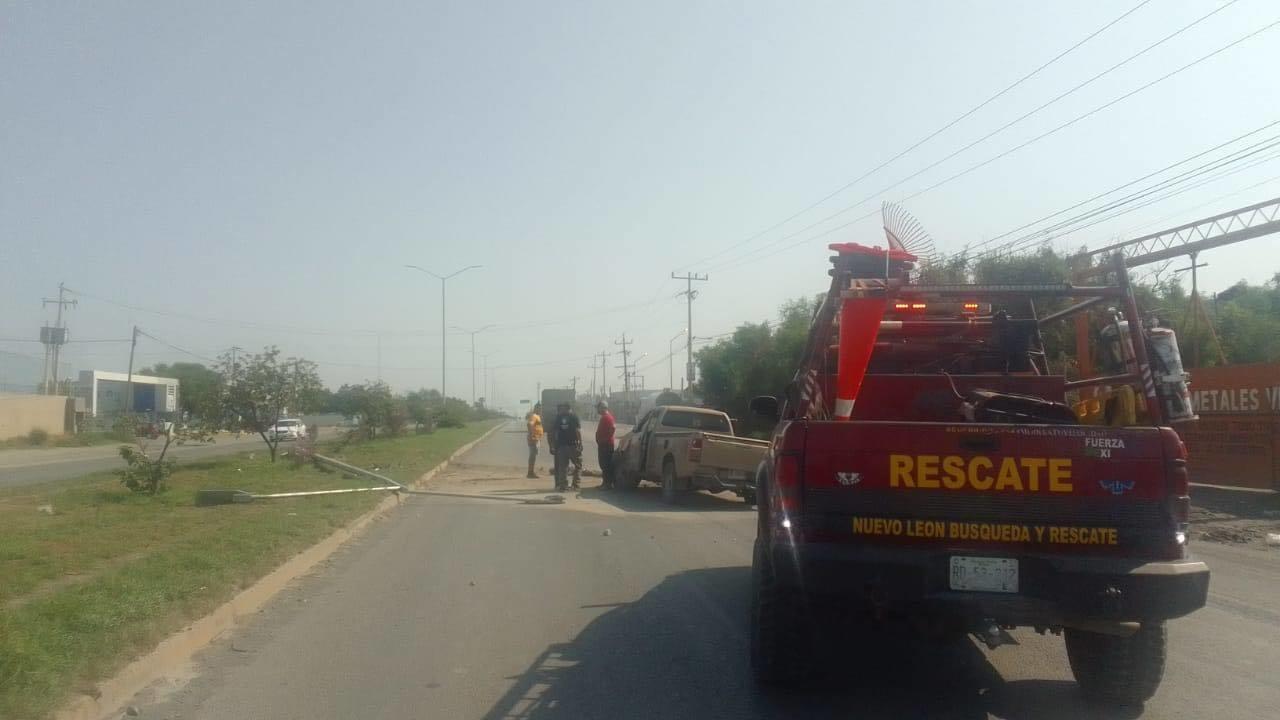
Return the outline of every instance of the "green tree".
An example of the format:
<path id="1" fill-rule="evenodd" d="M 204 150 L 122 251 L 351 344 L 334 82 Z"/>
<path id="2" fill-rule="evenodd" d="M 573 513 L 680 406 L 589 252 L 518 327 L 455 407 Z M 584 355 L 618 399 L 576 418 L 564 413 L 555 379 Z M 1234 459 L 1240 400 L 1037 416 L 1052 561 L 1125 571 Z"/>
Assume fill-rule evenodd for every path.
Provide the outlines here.
<path id="1" fill-rule="evenodd" d="M 229 426 L 259 434 L 269 449 L 272 462 L 276 460 L 279 441 L 271 431 L 277 422 L 288 414 L 300 414 L 316 408 L 317 404 L 323 401 L 323 387 L 313 362 L 293 357 L 282 359 L 278 348 L 269 345 L 262 353 L 233 358 L 230 353 L 220 356 L 217 369 L 222 381 L 222 407 Z"/>
<path id="2" fill-rule="evenodd" d="M 422 389 L 410 392 L 405 396 L 405 408 L 408 415 L 419 428 L 430 423 L 436 413 L 443 405 L 443 399 L 439 391 L 432 389 Z"/>
<path id="3" fill-rule="evenodd" d="M 170 364 L 163 363 L 142 369 L 138 374 L 152 376 L 174 378 L 179 380 L 179 409 L 186 415 L 197 418 L 216 418 L 220 410 L 221 383 L 222 379 L 218 371 L 196 362 L 177 362 Z"/>
<path id="4" fill-rule="evenodd" d="M 154 495 L 164 491 L 168 480 L 176 466 L 176 462 L 166 456 L 171 446 L 185 444 L 189 442 L 212 442 L 214 427 L 201 420 L 181 425 L 173 424 L 166 432 L 153 436 L 145 432 L 138 417 L 126 416 L 119 421 L 134 441 L 134 445 L 121 445 L 118 451 L 127 466 L 115 472 L 125 487 L 134 492 Z"/>
<path id="5" fill-rule="evenodd" d="M 392 414 L 396 409 L 396 399 L 387 385 L 382 382 L 366 383 L 356 384 L 343 384 L 335 394 L 335 402 L 340 412 L 349 417 L 357 419 L 365 437 L 371 439 L 376 437 L 378 428 L 388 427 Z"/>
<path id="6" fill-rule="evenodd" d="M 747 323 L 739 327 L 732 336 L 700 350 L 697 355 L 701 378 L 696 387 L 708 404 L 723 409 L 735 418 L 744 419 L 748 418 L 748 403 L 753 396 L 764 394 L 780 394 L 793 377 L 804 349 L 812 316 L 819 300 L 802 298 L 783 303 L 776 323 Z"/>

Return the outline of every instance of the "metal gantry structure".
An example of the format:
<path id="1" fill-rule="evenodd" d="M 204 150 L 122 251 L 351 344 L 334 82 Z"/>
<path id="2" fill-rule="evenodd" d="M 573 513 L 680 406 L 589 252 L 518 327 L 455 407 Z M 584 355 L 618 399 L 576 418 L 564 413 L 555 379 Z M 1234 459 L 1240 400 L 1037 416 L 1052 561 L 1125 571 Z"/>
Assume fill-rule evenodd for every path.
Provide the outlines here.
<path id="1" fill-rule="evenodd" d="M 1106 263 L 1098 263 L 1097 259 L 1119 254 L 1126 269 L 1186 256 L 1190 258 L 1192 284 L 1190 318 L 1193 327 L 1202 321 L 1213 331 L 1198 295 L 1198 255 L 1203 251 L 1280 232 L 1280 197 L 1205 218 L 1130 240 L 1119 242 L 1074 256 L 1068 260 L 1084 267 L 1076 274 L 1079 279 L 1094 277 L 1107 271 Z M 1081 314 L 1076 321 L 1076 351 L 1082 374 L 1091 371 L 1087 318 Z M 1193 344 L 1192 351 L 1197 366 L 1200 348 Z M 1187 338 L 1194 343 L 1194 337 Z"/>
<path id="2" fill-rule="evenodd" d="M 1125 266 L 1129 268 L 1198 253 L 1202 251 L 1274 233 L 1280 232 L 1280 197 L 1262 202 L 1133 239 L 1116 243 L 1075 256 L 1082 259 L 1121 253 L 1125 259 Z M 1107 270 L 1104 266 L 1095 268 L 1097 273 Z"/>

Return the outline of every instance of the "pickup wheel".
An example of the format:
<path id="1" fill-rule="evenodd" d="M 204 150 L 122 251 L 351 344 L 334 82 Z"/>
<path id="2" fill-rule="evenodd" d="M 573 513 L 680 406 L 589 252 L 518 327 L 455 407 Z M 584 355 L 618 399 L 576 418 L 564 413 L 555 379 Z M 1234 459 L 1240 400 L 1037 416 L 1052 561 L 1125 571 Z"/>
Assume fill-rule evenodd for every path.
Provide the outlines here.
<path id="1" fill-rule="evenodd" d="M 1071 669 L 1083 693 L 1091 699 L 1119 705 L 1140 705 L 1154 695 L 1161 681 L 1165 664 L 1167 641 L 1166 627 L 1163 622 L 1143 623 L 1135 634 L 1127 637 L 1108 635 L 1067 628 L 1064 633 L 1066 648 Z"/>
<path id="2" fill-rule="evenodd" d="M 779 587 L 770 560 L 761 540 L 757 539 L 753 550 L 752 595 L 750 639 L 750 659 L 753 676 L 758 684 L 778 688 L 795 688 L 813 680 L 814 643 L 804 601 L 798 590 Z"/>
<path id="3" fill-rule="evenodd" d="M 622 471 L 619 475 L 615 482 L 616 488 L 620 490 L 633 490 L 638 487 L 641 481 L 641 477 L 639 473 L 634 471 Z"/>
<path id="4" fill-rule="evenodd" d="M 671 505 L 676 503 L 677 499 L 677 481 L 675 465 L 674 461 L 670 458 L 666 458 L 663 464 L 661 478 L 661 495 L 663 503 Z"/>

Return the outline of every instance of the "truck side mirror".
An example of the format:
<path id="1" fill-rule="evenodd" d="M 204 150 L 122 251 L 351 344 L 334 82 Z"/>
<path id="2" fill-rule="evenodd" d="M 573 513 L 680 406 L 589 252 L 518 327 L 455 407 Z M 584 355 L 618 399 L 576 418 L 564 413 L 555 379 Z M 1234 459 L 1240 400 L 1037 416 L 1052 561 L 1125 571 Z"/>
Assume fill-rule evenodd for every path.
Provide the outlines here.
<path id="1" fill-rule="evenodd" d="M 779 404 L 777 398 L 773 396 L 758 396 L 753 398 L 749 402 L 749 408 L 751 412 L 759 416 L 772 420 L 777 420 L 779 415 Z"/>

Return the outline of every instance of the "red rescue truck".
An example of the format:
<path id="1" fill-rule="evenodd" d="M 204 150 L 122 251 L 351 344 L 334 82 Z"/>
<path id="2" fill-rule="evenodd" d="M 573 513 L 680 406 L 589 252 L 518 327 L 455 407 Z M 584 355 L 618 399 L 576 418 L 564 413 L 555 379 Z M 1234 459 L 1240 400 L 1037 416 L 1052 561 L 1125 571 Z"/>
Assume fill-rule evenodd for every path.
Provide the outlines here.
<path id="1" fill-rule="evenodd" d="M 992 647 L 1013 641 L 1007 630 L 1020 626 L 1064 636 L 1071 669 L 1086 695 L 1113 703 L 1140 703 L 1154 694 L 1163 673 L 1167 622 L 1205 605 L 1210 570 L 1189 555 L 1187 451 L 1171 424 L 1194 419 L 1172 332 L 1143 326 L 1122 261 L 1116 258 L 1103 285 L 927 285 L 914 280 L 914 257 L 906 251 L 836 245 L 831 287 L 814 317 L 804 358 L 783 398 L 755 398 L 752 411 L 778 420 L 768 454 L 758 472 L 758 530 L 754 548 L 751 656 L 757 681 L 778 686 L 806 680 L 811 674 L 816 638 L 824 634 L 824 607 L 877 620 L 900 618 L 941 639 L 972 635 Z M 1113 363 L 1108 375 L 1072 380 L 1051 371 L 1044 335 L 1064 320 L 1083 313 L 1091 320 Z"/>

